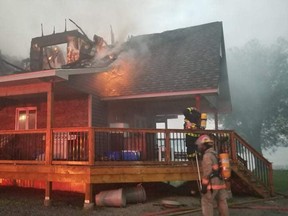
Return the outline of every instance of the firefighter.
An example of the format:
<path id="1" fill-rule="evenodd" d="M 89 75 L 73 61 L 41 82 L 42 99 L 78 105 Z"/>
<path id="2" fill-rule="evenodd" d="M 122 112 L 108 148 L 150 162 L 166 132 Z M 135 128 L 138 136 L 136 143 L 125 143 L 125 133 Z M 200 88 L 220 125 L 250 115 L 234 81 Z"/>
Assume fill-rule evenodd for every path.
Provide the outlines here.
<path id="1" fill-rule="evenodd" d="M 228 207 L 227 202 L 228 194 L 226 188 L 225 182 L 222 178 L 220 172 L 217 152 L 213 149 L 213 140 L 207 135 L 201 135 L 196 142 L 198 149 L 203 155 L 202 164 L 201 163 L 202 172 L 202 176 L 201 181 L 202 185 L 201 192 L 202 195 L 201 200 L 201 204 L 203 216 L 213 216 L 213 203 L 216 199 L 219 213 L 220 216 L 225 216 L 229 215 Z"/>
<path id="2" fill-rule="evenodd" d="M 184 129 L 195 130 L 200 129 L 201 119 L 201 113 L 194 107 L 187 107 L 183 112 L 184 118 L 185 116 L 184 123 Z M 189 161 L 194 160 L 196 160 L 195 159 L 197 152 L 197 147 L 195 144 L 195 142 L 200 135 L 191 131 L 192 132 L 187 133 L 186 136 L 186 145 L 187 157 Z"/>

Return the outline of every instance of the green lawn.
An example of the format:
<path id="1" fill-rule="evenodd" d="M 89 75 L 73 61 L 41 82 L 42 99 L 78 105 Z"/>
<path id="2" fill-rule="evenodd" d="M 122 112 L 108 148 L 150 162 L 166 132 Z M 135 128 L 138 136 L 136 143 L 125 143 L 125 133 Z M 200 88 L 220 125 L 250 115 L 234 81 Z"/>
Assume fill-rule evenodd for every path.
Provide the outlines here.
<path id="1" fill-rule="evenodd" d="M 273 176 L 274 186 L 275 192 L 288 192 L 288 170 L 273 170 Z"/>

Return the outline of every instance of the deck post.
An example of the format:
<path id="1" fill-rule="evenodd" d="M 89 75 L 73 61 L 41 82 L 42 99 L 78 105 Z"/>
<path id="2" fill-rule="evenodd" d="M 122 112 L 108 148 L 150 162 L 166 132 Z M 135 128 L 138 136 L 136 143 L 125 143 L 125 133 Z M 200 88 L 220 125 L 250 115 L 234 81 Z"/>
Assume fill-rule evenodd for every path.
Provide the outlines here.
<path id="1" fill-rule="evenodd" d="M 86 183 L 85 186 L 85 196 L 84 205 L 84 209 L 88 210 L 93 208 L 94 207 L 93 196 L 93 184 L 89 183 Z"/>
<path id="2" fill-rule="evenodd" d="M 89 156 L 88 155 L 89 159 L 89 165 L 94 165 L 95 159 L 95 135 L 94 130 L 92 127 L 88 129 L 88 136 L 89 134 L 88 138 L 89 136 L 88 140 Z"/>
<path id="3" fill-rule="evenodd" d="M 171 160 L 171 153 L 170 138 L 170 132 L 166 130 L 165 135 L 165 160 L 166 162 L 170 162 Z"/>
<path id="4" fill-rule="evenodd" d="M 45 193 L 44 206 L 50 206 L 51 204 L 51 196 L 52 186 L 52 182 L 50 181 L 46 181 L 45 189 Z"/>
<path id="5" fill-rule="evenodd" d="M 196 95 L 195 98 L 195 106 L 197 110 L 200 110 L 201 108 L 201 96 L 200 95 Z"/>
<path id="6" fill-rule="evenodd" d="M 142 140 L 143 144 L 142 146 L 143 150 L 142 148 L 141 158 L 142 160 L 146 160 L 147 158 L 147 148 L 146 137 L 146 133 L 145 132 L 140 134 L 142 134 L 141 138 L 142 136 Z"/>
<path id="7" fill-rule="evenodd" d="M 52 130 L 51 130 L 53 126 L 53 115 L 54 97 L 54 83 L 52 82 L 50 82 L 50 88 L 48 92 L 47 93 L 47 114 L 46 137 L 46 141 L 45 158 L 46 164 L 51 164 L 52 162 Z"/>
<path id="8" fill-rule="evenodd" d="M 47 118 L 46 135 L 46 139 L 45 158 L 45 164 L 50 165 L 52 164 L 52 138 L 53 116 L 54 96 L 54 83 L 52 82 L 50 82 L 50 87 L 47 93 Z M 45 192 L 44 206 L 50 206 L 51 204 L 51 200 L 52 182 L 50 181 L 46 181 Z"/>
<path id="9" fill-rule="evenodd" d="M 218 128 L 218 112 L 215 112 L 214 115 L 215 129 L 216 130 L 218 130 L 219 126 Z"/>

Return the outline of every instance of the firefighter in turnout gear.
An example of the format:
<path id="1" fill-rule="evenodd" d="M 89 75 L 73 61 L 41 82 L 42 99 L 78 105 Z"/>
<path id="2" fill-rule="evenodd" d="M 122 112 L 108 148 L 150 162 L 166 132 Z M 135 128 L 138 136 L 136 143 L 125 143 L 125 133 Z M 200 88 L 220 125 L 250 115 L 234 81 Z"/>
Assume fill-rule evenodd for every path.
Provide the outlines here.
<path id="1" fill-rule="evenodd" d="M 195 160 L 195 159 L 197 152 L 197 147 L 195 144 L 195 142 L 200 135 L 196 133 L 193 133 L 193 129 L 194 130 L 200 129 L 201 119 L 201 113 L 194 107 L 187 107 L 183 112 L 184 118 L 185 116 L 184 123 L 184 129 L 188 129 L 192 131 L 186 134 L 186 139 L 187 157 L 189 161 Z"/>
<path id="2" fill-rule="evenodd" d="M 203 157 L 201 166 L 202 170 L 202 174 L 201 183 L 202 183 L 201 194 L 202 194 L 201 201 L 202 212 L 203 216 L 213 216 L 213 203 L 216 199 L 219 213 L 220 216 L 228 216 L 229 212 L 227 202 L 228 194 L 226 188 L 225 182 L 221 177 L 217 152 L 213 149 L 213 140 L 207 135 L 202 135 L 197 139 L 196 143 L 198 150 L 202 153 Z"/>

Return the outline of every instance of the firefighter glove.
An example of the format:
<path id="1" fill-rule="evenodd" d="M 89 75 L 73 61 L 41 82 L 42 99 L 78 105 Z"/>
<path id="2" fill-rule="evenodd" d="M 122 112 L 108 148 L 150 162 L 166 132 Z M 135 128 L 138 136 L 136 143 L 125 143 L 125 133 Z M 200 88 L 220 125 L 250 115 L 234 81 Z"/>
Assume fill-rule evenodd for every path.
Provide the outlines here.
<path id="1" fill-rule="evenodd" d="M 208 193 L 207 192 L 207 186 L 209 185 L 202 185 L 201 193 L 204 194 Z"/>

